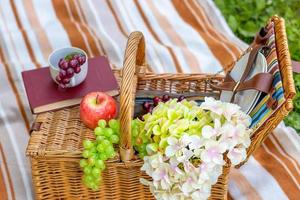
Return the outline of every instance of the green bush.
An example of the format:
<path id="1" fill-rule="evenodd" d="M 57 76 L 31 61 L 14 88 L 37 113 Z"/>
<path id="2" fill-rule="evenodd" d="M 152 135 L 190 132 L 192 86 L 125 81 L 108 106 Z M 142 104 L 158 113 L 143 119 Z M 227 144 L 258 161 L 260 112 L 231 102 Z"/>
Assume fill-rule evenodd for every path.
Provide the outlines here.
<path id="1" fill-rule="evenodd" d="M 289 49 L 293 60 L 300 61 L 300 4 L 299 0 L 243 0 L 245 1 L 237 0 L 215 0 L 216 5 L 217 5 L 225 17 L 229 25 L 234 33 L 240 38 L 247 43 L 251 43 L 256 33 L 261 27 L 265 25 L 268 20 L 271 16 L 276 15 L 283 17 L 285 20 L 289 44 Z M 294 127 L 296 131 L 300 133 L 300 74 L 294 74 L 294 78 L 297 92 L 297 94 L 294 100 L 294 110 L 285 120 L 286 124 Z"/>

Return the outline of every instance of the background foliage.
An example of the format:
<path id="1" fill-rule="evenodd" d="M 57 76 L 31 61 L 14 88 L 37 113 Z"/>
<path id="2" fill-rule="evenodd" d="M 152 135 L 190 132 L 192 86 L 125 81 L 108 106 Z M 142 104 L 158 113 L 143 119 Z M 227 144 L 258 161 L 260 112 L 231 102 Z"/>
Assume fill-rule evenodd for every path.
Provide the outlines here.
<path id="1" fill-rule="evenodd" d="M 234 33 L 240 38 L 247 43 L 251 43 L 256 33 L 260 28 L 260 27 L 264 26 L 270 17 L 276 14 L 284 18 L 285 19 L 286 27 L 289 43 L 289 49 L 293 60 L 300 61 L 300 0 L 228 0 L 215 0 L 216 5 L 217 5 L 225 17 L 227 22 L 231 28 Z M 295 128 L 298 133 L 300 133 L 300 74 L 294 74 L 294 78 L 297 92 L 297 94 L 294 100 L 294 110 L 285 120 L 286 124 L 291 126 Z"/>

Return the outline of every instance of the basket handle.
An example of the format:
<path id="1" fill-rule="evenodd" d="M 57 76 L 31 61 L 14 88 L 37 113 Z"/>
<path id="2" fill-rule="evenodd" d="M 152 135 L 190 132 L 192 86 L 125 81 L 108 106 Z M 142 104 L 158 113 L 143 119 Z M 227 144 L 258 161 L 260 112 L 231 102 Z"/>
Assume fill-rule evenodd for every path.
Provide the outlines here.
<path id="1" fill-rule="evenodd" d="M 121 160 L 124 162 L 131 160 L 133 153 L 133 149 L 131 139 L 131 122 L 133 114 L 134 102 L 137 82 L 137 78 L 136 73 L 137 67 L 145 65 L 145 43 L 143 33 L 135 31 L 137 32 L 132 32 L 129 36 L 126 47 L 123 66 L 122 73 L 122 78 L 120 92 L 120 152 Z"/>

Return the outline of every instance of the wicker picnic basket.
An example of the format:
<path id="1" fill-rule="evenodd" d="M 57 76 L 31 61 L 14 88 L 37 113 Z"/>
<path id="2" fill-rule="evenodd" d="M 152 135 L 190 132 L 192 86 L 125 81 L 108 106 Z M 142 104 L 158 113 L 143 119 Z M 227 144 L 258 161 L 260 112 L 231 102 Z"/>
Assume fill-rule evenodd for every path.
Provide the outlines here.
<path id="1" fill-rule="evenodd" d="M 81 180 L 82 172 L 79 166 L 79 160 L 81 159 L 82 145 L 82 140 L 86 138 L 94 138 L 92 130 L 85 127 L 81 122 L 79 118 L 79 107 L 66 108 L 58 111 L 54 111 L 43 113 L 38 115 L 33 126 L 26 154 L 31 157 L 32 175 L 37 199 L 142 199 L 154 199 L 147 187 L 140 184 L 139 180 L 141 177 L 148 178 L 145 174 L 140 171 L 143 161 L 134 157 L 131 139 L 131 130 L 130 125 L 133 114 L 134 102 L 136 91 L 160 91 L 172 93 L 197 92 L 205 96 L 211 96 L 218 97 L 219 91 L 213 90 L 208 83 L 207 79 L 214 83 L 218 83 L 223 80 L 223 76 L 213 76 L 205 74 L 154 74 L 146 71 L 147 65 L 145 59 L 145 44 L 143 36 L 140 32 L 134 32 L 129 37 L 125 53 L 124 67 L 122 71 L 116 70 L 114 72 L 121 86 L 120 91 L 120 111 L 121 135 L 119 154 L 113 159 L 109 160 L 106 164 L 106 168 L 102 175 L 103 181 L 99 191 L 94 192 L 84 187 Z M 268 119 L 254 129 L 254 133 L 251 138 L 252 142 L 248 150 L 248 157 L 263 142 L 266 137 L 277 125 L 292 109 L 292 99 L 295 94 L 292 76 L 291 62 L 287 44 L 284 22 L 281 18 L 275 16 L 270 20 L 274 23 L 277 49 L 277 55 L 283 84 L 285 101 L 279 106 Z M 230 166 L 229 162 L 223 167 L 223 174 L 219 177 L 218 181 L 212 188 L 211 199 L 227 199 L 227 183 Z"/>

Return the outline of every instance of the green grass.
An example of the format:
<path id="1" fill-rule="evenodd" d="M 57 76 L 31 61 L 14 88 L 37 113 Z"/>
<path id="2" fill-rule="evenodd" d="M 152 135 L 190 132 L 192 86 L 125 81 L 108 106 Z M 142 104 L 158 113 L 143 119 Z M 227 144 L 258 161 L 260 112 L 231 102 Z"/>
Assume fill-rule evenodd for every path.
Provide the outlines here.
<path id="1" fill-rule="evenodd" d="M 276 15 L 283 17 L 285 20 L 290 53 L 293 60 L 300 61 L 300 4 L 299 0 L 230 0 L 215 0 L 215 2 L 225 17 L 227 22 L 234 33 L 240 38 L 247 43 L 251 43 L 257 31 L 263 26 L 264 26 L 271 16 Z M 294 74 L 294 78 L 297 94 L 294 100 L 294 110 L 284 120 L 286 124 L 295 128 L 298 133 L 300 133 L 300 74 Z"/>

